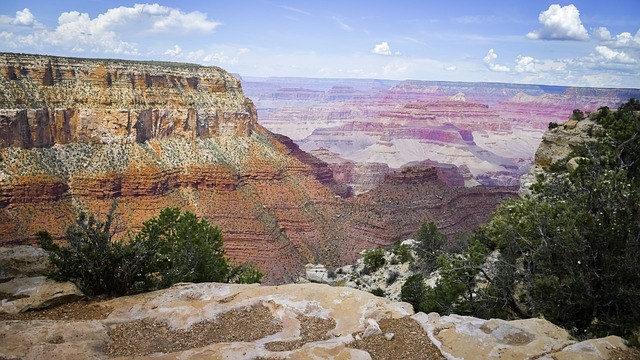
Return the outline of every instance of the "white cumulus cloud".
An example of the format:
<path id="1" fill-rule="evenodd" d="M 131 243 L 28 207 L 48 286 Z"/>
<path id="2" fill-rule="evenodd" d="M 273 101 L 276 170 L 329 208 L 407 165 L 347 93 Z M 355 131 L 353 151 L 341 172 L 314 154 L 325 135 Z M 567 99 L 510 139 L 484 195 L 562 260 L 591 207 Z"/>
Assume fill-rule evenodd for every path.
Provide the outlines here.
<path id="1" fill-rule="evenodd" d="M 112 29 L 134 25 L 140 30 L 152 32 L 167 32 L 171 31 L 186 32 L 194 31 L 203 32 L 212 32 L 220 23 L 208 20 L 206 14 L 197 11 L 186 13 L 178 9 L 168 7 L 155 4 L 136 4 L 132 7 L 120 7 L 107 10 L 105 13 L 99 15 L 92 21 L 98 26 Z"/>
<path id="2" fill-rule="evenodd" d="M 617 35 L 611 39 L 613 41 L 613 45 L 617 47 L 633 47 L 640 48 L 640 31 L 639 29 L 635 36 L 631 35 L 631 33 L 627 32 L 622 33 Z"/>
<path id="3" fill-rule="evenodd" d="M 389 45 L 387 42 L 383 42 L 379 44 L 378 44 L 373 48 L 372 53 L 380 55 L 384 55 L 387 56 L 392 55 Z"/>
<path id="4" fill-rule="evenodd" d="M 170 55 L 168 56 L 174 57 L 178 56 L 182 54 L 182 49 L 179 45 L 175 45 L 173 49 L 169 49 L 164 52 L 165 55 Z"/>
<path id="5" fill-rule="evenodd" d="M 168 38 L 184 35 L 188 33 L 196 33 L 207 34 L 212 32 L 221 24 L 208 19 L 206 14 L 197 11 L 189 12 L 184 12 L 178 9 L 156 4 L 136 4 L 131 7 L 122 6 L 110 9 L 92 19 L 89 14 L 76 11 L 70 11 L 61 13 L 58 18 L 58 25 L 54 28 L 45 28 L 38 23 L 35 17 L 28 8 L 17 12 L 15 18 L 0 16 L 0 25 L 19 25 L 23 27 L 29 26 L 34 30 L 28 34 L 6 31 L 1 37 L 11 39 L 5 44 L 14 48 L 31 48 L 41 52 L 53 47 L 59 50 L 65 49 L 75 52 L 86 52 L 120 54 L 141 54 L 140 47 L 135 39 L 162 34 Z M 178 55 L 181 49 L 175 48 L 165 54 L 172 56 Z"/>
<path id="6" fill-rule="evenodd" d="M 21 11 L 16 11 L 16 16 L 14 20 L 14 24 L 24 26 L 32 26 L 36 25 L 36 21 L 35 17 L 30 11 L 27 7 Z"/>
<path id="7" fill-rule="evenodd" d="M 609 30 L 605 27 L 598 27 L 592 31 L 593 36 L 598 40 L 610 40 L 611 38 L 611 34 Z"/>
<path id="8" fill-rule="evenodd" d="M 594 52 L 585 59 L 591 61 L 595 64 L 604 66 L 611 65 L 621 65 L 635 67 L 640 61 L 640 30 L 634 35 L 628 32 L 623 32 L 617 35 L 606 38 L 601 40 L 600 44 L 594 48 Z"/>
<path id="9" fill-rule="evenodd" d="M 611 49 L 606 46 L 601 45 L 594 48 L 597 54 L 597 57 L 605 60 L 611 62 L 619 63 L 624 64 L 633 64 L 637 62 L 636 60 L 624 52 Z"/>
<path id="10" fill-rule="evenodd" d="M 15 17 L 4 15 L 0 15 L 0 25 L 7 26 L 30 27 L 41 27 L 42 25 L 31 12 L 27 7 L 22 10 L 16 11 Z"/>
<path id="11" fill-rule="evenodd" d="M 52 45 L 60 47 L 71 47 L 71 51 L 80 52 L 88 51 L 97 52 L 103 52 L 119 54 L 139 54 L 138 49 L 135 43 L 125 40 L 110 26 L 110 22 L 104 21 L 100 14 L 97 19 L 91 19 L 87 13 L 80 13 L 76 11 L 63 12 L 58 19 L 58 25 L 54 31 L 46 31 L 36 34 L 40 41 L 40 45 Z"/>
<path id="12" fill-rule="evenodd" d="M 371 52 L 378 55 L 390 56 L 393 55 L 400 55 L 400 51 L 396 51 L 395 53 L 391 51 L 389 44 L 386 41 L 379 44 L 375 45 Z"/>
<path id="13" fill-rule="evenodd" d="M 483 59 L 484 62 L 491 71 L 500 72 L 509 72 L 510 68 L 504 65 L 497 64 L 496 61 L 498 57 L 499 56 L 495 53 L 494 49 L 490 49 L 488 53 Z"/>
<path id="14" fill-rule="evenodd" d="M 529 32 L 526 37 L 530 39 L 551 40 L 588 40 L 589 34 L 581 22 L 579 10 L 572 4 L 562 7 L 557 4 L 551 4 L 548 9 L 540 13 L 538 19 L 542 26 L 539 30 Z"/>
<path id="15" fill-rule="evenodd" d="M 536 72 L 535 58 L 528 56 L 521 56 L 520 54 L 516 60 L 515 71 L 520 72 L 518 73 L 527 72 Z"/>

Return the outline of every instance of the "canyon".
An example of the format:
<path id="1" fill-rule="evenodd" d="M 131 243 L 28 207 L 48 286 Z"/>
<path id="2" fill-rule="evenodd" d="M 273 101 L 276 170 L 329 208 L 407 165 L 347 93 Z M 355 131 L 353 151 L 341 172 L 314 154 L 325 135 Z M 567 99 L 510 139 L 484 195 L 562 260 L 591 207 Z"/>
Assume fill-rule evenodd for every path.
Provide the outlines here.
<path id="1" fill-rule="evenodd" d="M 457 166 L 421 161 L 384 171 L 368 165 L 358 177 L 376 184 L 352 197 L 354 190 L 326 161 L 309 153 L 292 138 L 271 132 L 259 123 L 257 106 L 243 93 L 243 82 L 223 69 L 190 64 L 100 59 L 85 59 L 6 53 L 0 54 L 0 245 L 32 244 L 36 231 L 47 230 L 57 239 L 63 239 L 67 228 L 81 211 L 104 217 L 115 202 L 114 238 L 125 240 L 139 229 L 142 223 L 166 207 L 177 206 L 206 219 L 223 230 L 225 252 L 234 263 L 251 262 L 266 274 L 265 282 L 273 284 L 291 282 L 304 272 L 305 263 L 320 263 L 335 266 L 351 263 L 363 249 L 389 245 L 413 234 L 423 222 L 432 221 L 451 238 L 462 236 L 486 221 L 503 199 L 517 195 L 516 186 L 487 186 L 463 187 L 469 176 Z"/>
<path id="2" fill-rule="evenodd" d="M 499 102 L 493 86 L 456 84 L 455 94 L 412 106 L 390 98 L 388 107 L 397 106 L 395 116 L 386 108 L 388 122 L 379 122 L 373 104 L 369 118 L 324 129 L 319 126 L 302 138 L 293 132 L 282 135 L 261 125 L 265 107 L 259 95 L 256 104 L 245 95 L 240 79 L 219 68 L 188 64 L 98 59 L 81 59 L 0 53 L 0 340 L 0 358 L 221 358 L 376 359 L 388 354 L 406 359 L 478 358 L 631 359 L 639 355 L 617 336 L 587 340 L 573 339 L 567 331 L 541 318 L 508 321 L 413 311 L 410 305 L 347 287 L 318 284 L 290 284 L 302 274 L 355 263 L 363 249 L 386 246 L 412 236 L 423 222 L 432 221 L 454 241 L 484 222 L 503 200 L 518 195 L 515 177 L 533 162 L 541 169 L 557 161 L 574 144 L 580 143 L 592 120 L 564 122 L 572 110 L 559 114 L 555 130 L 543 132 L 555 118 L 544 117 L 543 99 L 560 109 L 558 97 L 507 92 Z M 251 262 L 265 272 L 264 284 L 181 283 L 164 290 L 118 298 L 87 301 L 74 284 L 47 280 L 48 253 L 32 245 L 35 231 L 47 229 L 59 241 L 79 212 L 91 212 L 103 218 L 115 203 L 114 239 L 125 240 L 165 207 L 178 206 L 208 220 L 222 229 L 225 251 L 233 263 Z M 306 86 L 284 90 L 271 112 L 282 115 L 281 132 L 291 129 L 305 133 L 319 122 L 315 112 L 338 108 L 338 101 L 357 102 L 351 94 L 374 87 L 387 94 L 407 86 L 410 100 L 423 90 L 427 83 L 344 80 L 359 86 L 336 88 L 332 81 L 311 79 Z M 635 90 L 561 89 L 563 94 L 576 93 L 588 109 L 598 94 L 613 105 L 618 97 L 633 95 Z M 513 150 L 528 140 L 513 135 L 515 126 L 545 133 L 535 155 Z M 374 140 L 378 150 L 351 159 L 341 152 Z M 415 143 L 437 141 L 442 152 L 415 150 Z M 304 111 L 304 107 L 328 94 L 313 87 L 331 85 L 333 95 Z M 286 118 L 281 111 L 285 102 L 296 109 Z M 505 109 L 489 122 L 482 121 L 501 107 Z M 326 117 L 350 119 L 348 111 Z M 534 112 L 539 115 L 538 123 L 526 120 Z M 467 105 L 473 87 L 477 102 Z M 521 100 L 528 104 L 512 108 L 507 105 Z M 480 120 L 465 127 L 475 112 Z M 504 147 L 510 135 L 515 148 Z M 492 141 L 478 141 L 483 132 Z M 434 123 L 425 126 L 428 112 Z M 306 113 L 307 123 L 297 121 Z M 446 115 L 451 122 L 439 123 Z M 513 118 L 500 120 L 505 113 Z"/>
<path id="3" fill-rule="evenodd" d="M 386 174 L 408 164 L 429 162 L 434 166 L 455 166 L 463 177 L 466 186 L 487 185 L 510 186 L 517 185 L 521 175 L 525 174 L 534 162 L 534 154 L 549 123 L 564 123 L 576 108 L 589 113 L 604 105 L 614 108 L 631 98 L 640 98 L 640 89 L 575 88 L 556 86 L 486 83 L 341 79 L 271 78 L 248 78 L 243 78 L 243 87 L 246 95 L 254 100 L 262 125 L 270 130 L 291 137 L 302 150 L 310 152 L 330 165 L 337 182 L 351 188 L 355 194 L 367 192 L 384 180 Z"/>

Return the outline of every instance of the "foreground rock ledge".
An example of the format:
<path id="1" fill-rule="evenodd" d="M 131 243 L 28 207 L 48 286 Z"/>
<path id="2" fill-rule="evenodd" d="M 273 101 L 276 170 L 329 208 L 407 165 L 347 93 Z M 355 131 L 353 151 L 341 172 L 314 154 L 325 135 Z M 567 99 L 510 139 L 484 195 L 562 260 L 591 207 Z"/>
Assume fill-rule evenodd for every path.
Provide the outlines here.
<path id="1" fill-rule="evenodd" d="M 190 359 L 255 359 L 264 358 L 313 359 L 372 359 L 371 355 L 366 351 L 348 346 L 370 333 L 387 338 L 390 350 L 399 336 L 372 331 L 383 319 L 399 319 L 409 317 L 418 322 L 428 337 L 447 359 L 608 359 L 613 350 L 626 348 L 621 338 L 613 337 L 578 342 L 571 340 L 567 332 L 544 320 L 536 319 L 514 321 L 488 320 L 459 316 L 440 316 L 436 314 L 414 313 L 408 303 L 395 302 L 353 289 L 319 284 L 295 284 L 279 286 L 244 285 L 203 283 L 199 284 L 178 284 L 170 289 L 105 301 L 98 304 L 111 310 L 106 318 L 99 320 L 74 321 L 58 320 L 0 320 L 0 358 L 7 359 L 103 359 L 115 356 L 119 358 Z M 244 333 L 234 334 L 224 342 L 217 342 L 190 348 L 183 346 L 180 351 L 162 352 L 163 341 L 175 334 L 185 334 L 188 329 L 225 318 L 227 328 L 221 328 L 220 332 L 233 332 L 235 326 L 244 326 Z M 157 342 L 158 348 L 149 350 L 146 354 L 128 355 L 112 348 L 119 341 L 114 334 L 120 329 L 132 329 L 129 337 L 145 339 L 147 345 Z M 261 309 L 260 319 L 255 320 L 255 328 L 277 324 L 276 331 L 248 341 L 246 323 L 252 324 L 255 309 Z M 320 338 L 305 338 L 304 332 L 310 330 L 303 323 L 314 317 L 313 324 L 331 324 Z M 289 347 L 282 351 L 269 351 L 275 347 L 266 344 L 291 344 L 297 341 L 298 345 Z M 135 330 L 135 324 L 144 324 L 150 329 L 142 333 Z M 150 332 L 164 331 L 162 337 L 154 339 Z"/>

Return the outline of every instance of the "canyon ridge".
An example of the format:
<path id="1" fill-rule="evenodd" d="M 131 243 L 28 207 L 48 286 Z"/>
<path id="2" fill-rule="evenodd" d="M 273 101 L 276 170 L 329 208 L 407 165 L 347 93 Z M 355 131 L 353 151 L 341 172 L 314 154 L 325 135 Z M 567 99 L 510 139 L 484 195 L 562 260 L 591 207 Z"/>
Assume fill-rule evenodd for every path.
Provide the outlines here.
<path id="1" fill-rule="evenodd" d="M 116 201 L 115 238 L 125 238 L 165 207 L 177 206 L 205 218 L 222 229 L 225 251 L 234 263 L 251 262 L 266 274 L 265 283 L 291 282 L 303 272 L 306 263 L 321 263 L 334 266 L 352 263 L 363 249 L 387 245 L 413 235 L 423 222 L 432 221 L 451 238 L 465 234 L 484 222 L 503 199 L 516 195 L 517 186 L 485 186 L 465 187 L 465 172 L 453 165 L 437 166 L 430 162 L 421 162 L 388 171 L 372 190 L 354 197 L 348 184 L 337 182 L 332 168 L 324 161 L 304 151 L 288 137 L 275 134 L 260 125 L 255 104 L 243 94 L 241 80 L 222 69 L 189 64 L 98 59 L 86 59 L 4 53 L 0 55 L 0 245 L 27 244 L 33 242 L 35 231 L 47 230 L 60 240 L 78 213 L 84 211 L 104 216 Z"/>
<path id="2" fill-rule="evenodd" d="M 262 125 L 274 132 L 286 135 L 304 150 L 312 153 L 328 163 L 332 170 L 336 181 L 349 187 L 357 194 L 373 189 L 391 172 L 405 165 L 428 161 L 433 166 L 455 166 L 463 176 L 466 186 L 487 185 L 510 186 L 518 185 L 520 176 L 526 173 L 534 161 L 534 154 L 549 123 L 564 123 L 575 108 L 587 113 L 603 106 L 615 108 L 630 98 L 640 98 L 640 89 L 583 88 L 555 86 L 494 83 L 473 83 L 430 81 L 405 81 L 349 79 L 267 78 L 243 77 L 244 93 L 255 102 Z"/>

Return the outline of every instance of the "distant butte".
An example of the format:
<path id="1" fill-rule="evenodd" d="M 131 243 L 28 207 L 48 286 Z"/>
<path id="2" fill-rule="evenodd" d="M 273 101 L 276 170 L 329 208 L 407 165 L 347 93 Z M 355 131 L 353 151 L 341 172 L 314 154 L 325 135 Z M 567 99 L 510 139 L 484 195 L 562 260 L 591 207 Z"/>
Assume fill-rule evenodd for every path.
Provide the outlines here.
<path id="1" fill-rule="evenodd" d="M 518 184 L 520 176 L 528 171 L 534 160 L 534 155 L 549 122 L 563 123 L 575 108 L 590 112 L 601 106 L 615 107 L 631 98 L 640 98 L 640 89 L 574 88 L 555 86 L 483 83 L 338 79 L 278 78 L 246 78 L 243 82 L 244 93 L 255 101 L 261 124 L 270 130 L 291 137 L 302 150 L 314 153 L 333 168 L 335 180 L 350 187 L 357 194 L 373 189 L 385 176 L 376 176 L 383 168 L 398 169 L 407 164 L 428 160 L 435 164 L 453 164 L 463 170 L 466 186 L 485 185 L 513 186 Z"/>

